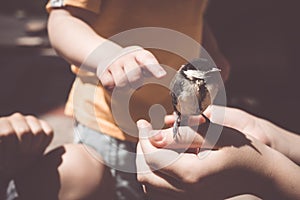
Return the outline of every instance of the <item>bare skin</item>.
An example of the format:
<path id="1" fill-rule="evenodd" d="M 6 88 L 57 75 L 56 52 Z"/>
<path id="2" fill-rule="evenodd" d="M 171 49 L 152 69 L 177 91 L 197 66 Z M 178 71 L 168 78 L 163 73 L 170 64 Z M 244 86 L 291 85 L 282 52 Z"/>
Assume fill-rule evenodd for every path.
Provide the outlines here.
<path id="1" fill-rule="evenodd" d="M 60 9 L 55 9 L 51 11 L 48 24 L 50 41 L 53 47 L 61 56 L 71 63 L 80 67 L 93 51 L 107 40 L 96 33 L 90 25 L 97 16 L 89 11 L 83 9 L 72 7 L 67 7 Z M 104 72 L 97 75 L 102 84 L 106 88 L 111 89 L 115 87 L 123 87 L 129 83 L 133 84 L 143 76 L 142 71 L 144 69 L 150 72 L 155 78 L 160 78 L 166 75 L 165 70 L 161 67 L 156 59 L 151 52 L 142 49 L 127 54 L 119 58 L 109 66 L 99 66 L 103 68 Z M 102 70 L 97 69 L 101 60 L 96 60 L 88 59 L 88 63 L 84 63 L 89 66 L 90 71 L 95 73 Z M 101 58 L 101 54 L 97 57 Z"/>
<path id="2" fill-rule="evenodd" d="M 111 199 L 111 195 L 113 194 L 110 174 L 99 157 L 95 157 L 97 154 L 87 147 L 82 145 L 69 144 L 55 149 L 44 155 L 44 151 L 51 141 L 53 137 L 53 130 L 45 121 L 40 120 L 33 116 L 25 116 L 19 113 L 9 116 L 0 118 L 0 176 L 2 193 L 1 199 L 5 194 L 5 189 L 9 180 L 14 179 L 16 184 L 20 199 L 73 199 Z"/>
<path id="3" fill-rule="evenodd" d="M 72 64 L 80 67 L 92 53 L 102 44 L 107 41 L 107 39 L 96 33 L 91 26 L 98 15 L 92 12 L 82 9 L 68 6 L 60 9 L 53 9 L 50 14 L 48 24 L 49 36 L 52 46 L 58 53 L 61 56 Z M 133 84 L 142 77 L 142 70 L 148 70 L 154 77 L 159 78 L 163 77 L 166 73 L 152 53 L 144 49 L 124 55 L 109 66 L 98 66 L 102 59 L 88 59 L 88 61 L 84 64 L 87 65 L 91 72 L 102 71 L 96 68 L 100 67 L 105 68 L 104 73 L 96 74 L 104 87 L 111 89 L 116 86 L 122 87 L 127 84 Z M 204 46 L 214 59 L 217 65 L 222 69 L 221 73 L 224 80 L 228 79 L 230 69 L 230 65 L 219 49 L 216 40 L 207 24 L 205 24 L 203 34 Z M 100 54 L 98 58 L 102 58 Z"/>
<path id="4" fill-rule="evenodd" d="M 292 159 L 297 160 L 297 156 L 288 157 L 264 144 L 249 134 L 260 130 L 260 134 L 254 135 L 258 138 L 264 138 L 265 141 L 269 140 L 265 133 L 271 133 L 267 130 L 277 130 L 273 124 L 263 122 L 258 126 L 249 124 L 243 127 L 247 130 L 247 135 L 235 129 L 225 127 L 218 142 L 209 153 L 204 157 L 200 158 L 207 151 L 201 151 L 199 154 L 191 152 L 178 154 L 177 160 L 171 164 L 162 166 L 164 160 L 172 155 L 176 156 L 177 151 L 171 150 L 185 147 L 191 149 L 200 148 L 204 141 L 202 135 L 191 129 L 187 130 L 181 130 L 181 137 L 175 141 L 172 137 L 172 129 L 167 129 L 158 131 L 152 130 L 151 125 L 147 122 L 142 120 L 138 122 L 139 131 L 144 139 L 140 139 L 138 153 L 143 154 L 150 173 L 140 173 L 137 178 L 146 185 L 149 196 L 158 199 L 164 199 L 164 196 L 172 196 L 172 199 L 198 199 L 201 197 L 205 199 L 222 199 L 242 194 L 252 194 L 264 199 L 298 199 L 300 195 L 297 185 L 300 180 L 300 168 Z M 235 117 L 239 116 L 242 124 L 244 119 L 253 120 L 257 120 L 253 116 L 239 110 L 228 108 L 226 112 L 224 123 L 241 128 L 236 121 Z M 145 140 L 145 135 L 157 135 Z M 293 135 L 294 140 L 300 141 L 299 136 Z M 151 172 L 153 168 L 158 170 Z M 152 153 L 157 151 L 161 154 Z M 168 148 L 164 148 L 167 144 Z"/>
<path id="5" fill-rule="evenodd" d="M 300 142 L 299 138 L 297 134 L 286 130 L 274 124 L 269 121 L 250 114 L 242 110 L 234 108 L 215 106 L 210 106 L 204 113 L 214 122 L 221 125 L 235 129 L 258 140 L 259 141 L 275 150 L 280 152 L 299 165 L 300 165 L 300 156 L 298 152 L 300 151 Z M 191 118 L 191 124 L 202 124 L 205 120 L 200 116 Z M 165 117 L 165 123 L 171 127 L 174 122 L 175 117 L 171 115 Z M 211 113 L 212 109 L 216 113 L 224 111 L 224 117 L 220 117 L 217 115 L 212 118 Z"/>

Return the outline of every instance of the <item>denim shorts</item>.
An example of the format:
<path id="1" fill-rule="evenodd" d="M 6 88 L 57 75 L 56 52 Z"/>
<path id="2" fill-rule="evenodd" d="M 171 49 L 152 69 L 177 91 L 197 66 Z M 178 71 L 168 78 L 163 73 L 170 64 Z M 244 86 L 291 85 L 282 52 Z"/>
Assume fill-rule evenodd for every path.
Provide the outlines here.
<path id="1" fill-rule="evenodd" d="M 131 142 L 127 141 L 122 141 L 104 134 L 89 128 L 79 123 L 77 123 L 75 127 L 75 132 L 74 139 L 75 143 L 81 143 L 93 148 L 96 152 L 100 154 L 104 161 L 104 164 L 110 168 L 111 175 L 115 180 L 115 200 L 142 200 L 146 199 L 145 195 L 143 191 L 142 186 L 137 180 L 136 166 L 135 162 L 136 154 L 136 143 Z"/>

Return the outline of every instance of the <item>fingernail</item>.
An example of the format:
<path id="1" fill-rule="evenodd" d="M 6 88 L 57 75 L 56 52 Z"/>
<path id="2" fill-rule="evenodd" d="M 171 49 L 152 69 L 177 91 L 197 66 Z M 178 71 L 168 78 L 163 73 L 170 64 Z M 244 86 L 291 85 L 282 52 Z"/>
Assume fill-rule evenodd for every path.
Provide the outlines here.
<path id="1" fill-rule="evenodd" d="M 162 70 L 160 70 L 157 75 L 159 76 L 157 77 L 162 77 L 166 75 L 166 71 Z"/>
<path id="2" fill-rule="evenodd" d="M 153 59 L 148 59 L 144 61 L 144 65 L 147 65 L 145 66 L 150 65 L 157 65 L 158 64 L 157 60 Z"/>
<path id="3" fill-rule="evenodd" d="M 138 128 L 140 128 L 144 127 L 144 122 L 142 120 L 138 120 L 140 121 L 136 121 L 138 122 L 136 123 Z"/>

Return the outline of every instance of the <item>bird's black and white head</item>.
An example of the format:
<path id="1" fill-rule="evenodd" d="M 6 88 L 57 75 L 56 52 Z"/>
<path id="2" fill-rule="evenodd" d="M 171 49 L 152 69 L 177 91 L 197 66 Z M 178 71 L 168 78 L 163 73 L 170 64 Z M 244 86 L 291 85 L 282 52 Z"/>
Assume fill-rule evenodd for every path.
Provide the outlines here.
<path id="1" fill-rule="evenodd" d="M 202 80 L 207 80 L 208 78 L 213 76 L 215 72 L 220 72 L 221 70 L 213 65 L 206 59 L 200 58 L 201 59 L 197 59 L 193 60 L 180 68 L 179 71 L 185 78 L 191 81 Z"/>
<path id="2" fill-rule="evenodd" d="M 220 69 L 219 69 L 206 59 L 196 59 L 182 66 L 177 73 L 174 78 L 171 84 L 171 93 L 174 110 L 178 117 L 176 122 L 174 125 L 174 134 L 177 134 L 177 129 L 181 122 L 181 116 L 187 116 L 203 114 L 203 112 L 213 101 L 218 91 L 219 80 L 220 74 Z"/>
<path id="3" fill-rule="evenodd" d="M 220 80 L 220 72 L 221 70 L 217 68 L 214 64 L 206 59 L 200 58 L 191 61 L 181 67 L 178 71 L 173 80 L 171 84 L 171 90 L 172 98 L 176 97 L 177 99 L 189 96 L 193 96 L 197 95 L 204 98 L 206 96 L 206 92 L 208 92 L 212 101 L 214 99 L 218 91 Z M 204 108 L 199 108 L 203 111 Z M 201 102 L 204 99 L 200 99 Z M 187 107 L 188 105 L 184 106 Z M 188 103 L 191 104 L 191 102 Z"/>

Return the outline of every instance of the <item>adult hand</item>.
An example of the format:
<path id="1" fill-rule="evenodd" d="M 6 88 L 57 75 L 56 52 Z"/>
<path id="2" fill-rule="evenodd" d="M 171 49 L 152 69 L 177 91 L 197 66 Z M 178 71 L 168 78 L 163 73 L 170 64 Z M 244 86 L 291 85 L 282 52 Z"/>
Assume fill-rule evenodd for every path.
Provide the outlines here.
<path id="1" fill-rule="evenodd" d="M 166 75 L 166 71 L 160 66 L 157 60 L 152 53 L 139 47 L 137 50 L 126 53 L 126 51 L 122 52 L 125 54 L 118 58 L 111 64 L 105 70 L 102 74 L 97 74 L 103 86 L 108 89 L 112 89 L 115 87 L 124 87 L 128 85 L 134 87 L 139 84 L 145 72 L 157 78 L 161 78 Z M 104 66 L 99 66 L 102 67 Z"/>
<path id="2" fill-rule="evenodd" d="M 268 121 L 250 114 L 242 110 L 234 108 L 218 106 L 213 105 L 209 107 L 204 113 L 211 121 L 217 124 L 235 129 L 245 134 L 253 137 L 263 143 L 273 148 L 275 147 L 274 134 L 283 131 L 283 130 Z M 200 114 L 200 116 L 194 116 L 190 118 L 190 125 L 196 125 L 203 122 L 203 118 Z M 172 126 L 176 118 L 172 115 L 165 116 L 165 122 L 167 126 Z"/>
<path id="3" fill-rule="evenodd" d="M 153 131 L 151 125 L 147 122 L 142 120 L 138 122 L 138 126 L 140 135 L 140 140 L 138 148 L 138 157 L 137 164 L 139 172 L 138 176 L 138 180 L 146 185 L 147 191 L 149 196 L 156 197 L 161 196 L 163 191 L 168 194 L 173 194 L 172 199 L 197 199 L 201 198 L 208 199 L 222 199 L 245 193 L 250 193 L 265 198 L 269 198 L 278 197 L 278 191 L 274 191 L 274 186 L 272 183 L 272 173 L 275 173 L 274 154 L 278 153 L 251 137 L 230 128 L 224 128 L 222 133 L 214 150 L 202 150 L 199 154 L 195 153 L 190 153 L 190 151 L 178 153 L 177 148 L 182 149 L 182 144 L 191 144 L 189 148 L 201 147 L 203 140 L 202 135 L 193 131 L 184 131 L 180 130 L 180 136 L 174 141 L 172 138 L 172 129 L 168 129 L 161 131 Z M 161 148 L 163 143 L 168 148 Z M 154 135 L 150 139 L 145 136 Z M 144 155 L 144 163 L 140 155 Z M 212 124 L 214 127 L 219 125 Z M 171 147 L 166 144 L 172 144 Z M 178 148 L 175 147 L 178 143 Z"/>
<path id="4" fill-rule="evenodd" d="M 300 157 L 298 148 L 300 143 L 300 138 L 298 135 L 288 131 L 274 124 L 267 120 L 257 117 L 239 109 L 219 106 L 211 106 L 203 113 L 212 121 L 217 124 L 232 128 L 237 130 L 244 134 L 248 135 L 252 137 L 274 149 L 280 152 L 295 162 L 300 164 Z M 190 120 L 190 124 L 195 125 L 203 122 L 203 116 L 193 116 Z M 175 118 L 171 115 L 165 116 L 165 124 L 171 126 L 174 122 Z"/>
<path id="5" fill-rule="evenodd" d="M 39 120 L 33 116 L 25 116 L 19 113 L 17 113 L 7 117 L 0 117 L 0 122 L 0 178 L 6 179 L 10 179 L 17 173 L 21 170 L 25 168 L 30 166 L 35 160 L 42 156 L 46 148 L 52 140 L 53 135 L 53 131 L 45 121 Z"/>

